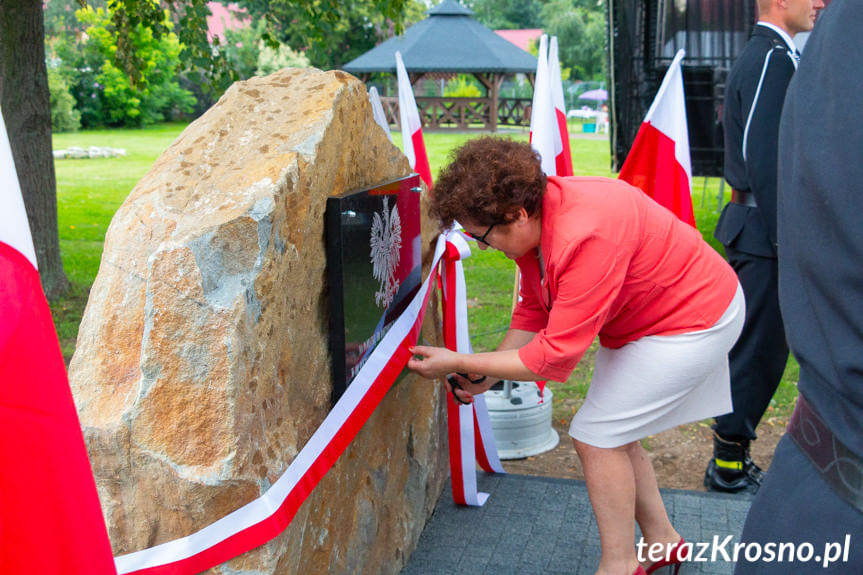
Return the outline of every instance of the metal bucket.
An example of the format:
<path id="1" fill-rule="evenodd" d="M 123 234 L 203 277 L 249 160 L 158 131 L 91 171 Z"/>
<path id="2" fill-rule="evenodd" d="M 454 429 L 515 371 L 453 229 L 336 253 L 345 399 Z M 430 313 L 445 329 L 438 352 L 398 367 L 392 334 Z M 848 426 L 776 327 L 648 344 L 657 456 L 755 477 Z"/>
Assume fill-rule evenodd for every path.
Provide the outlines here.
<path id="1" fill-rule="evenodd" d="M 497 384 L 485 393 L 492 428 L 500 459 L 520 459 L 548 451 L 556 447 L 559 441 L 559 436 L 552 426 L 552 405 L 553 395 L 549 387 L 545 387 L 541 398 L 538 386 L 533 382 L 515 382 L 505 381 L 501 384 Z"/>

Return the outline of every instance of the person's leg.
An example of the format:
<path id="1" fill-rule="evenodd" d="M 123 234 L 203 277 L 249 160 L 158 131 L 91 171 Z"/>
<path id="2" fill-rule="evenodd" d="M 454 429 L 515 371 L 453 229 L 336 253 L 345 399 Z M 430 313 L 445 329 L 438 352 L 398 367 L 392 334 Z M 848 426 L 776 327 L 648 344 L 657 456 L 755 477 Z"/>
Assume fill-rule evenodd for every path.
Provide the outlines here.
<path id="1" fill-rule="evenodd" d="M 655 540 L 676 543 L 680 540 L 668 521 L 651 464 L 638 443 L 637 439 L 695 419 L 702 419 L 730 409 L 727 369 L 727 354 L 738 334 L 743 320 L 743 293 L 738 293 L 727 311 L 713 328 L 679 336 L 647 337 L 617 349 L 600 347 L 595 356 L 593 377 L 583 405 L 573 418 L 569 432 L 583 464 L 588 491 L 597 520 L 602 547 L 600 573 L 633 573 L 638 565 L 634 543 L 634 525 L 637 513 L 643 529 Z"/>
<path id="2" fill-rule="evenodd" d="M 716 418 L 715 430 L 721 437 L 737 441 L 756 439 L 755 429 L 769 404 L 785 370 L 789 352 L 778 298 L 778 268 L 776 259 L 756 256 L 727 248 L 729 262 L 737 274 L 746 299 L 746 314 L 742 332 L 729 353 L 730 373 L 734 412 Z"/>
<path id="3" fill-rule="evenodd" d="M 638 567 L 634 546 L 634 531 L 636 488 L 636 479 L 631 461 L 626 446 L 615 448 L 599 448 L 573 439 L 574 445 L 583 465 L 587 489 L 597 522 L 602 550 L 600 564 L 596 572 L 599 575 L 632 575 Z"/>
<path id="4" fill-rule="evenodd" d="M 713 457 L 709 462 L 705 475 L 705 486 L 710 490 L 730 492 L 756 492 L 761 480 L 761 471 L 749 455 L 749 443 L 756 438 L 755 431 L 780 381 L 788 359 L 788 351 L 778 298 L 778 281 L 777 260 L 737 251 L 730 247 L 725 249 L 730 263 L 737 274 L 746 298 L 746 316 L 742 333 L 729 354 L 729 359 L 733 412 L 716 418 Z"/>
<path id="5" fill-rule="evenodd" d="M 665 506 L 662 500 L 652 463 L 639 441 L 635 441 L 625 446 L 634 472 L 636 493 L 635 506 L 635 518 L 641 529 L 647 549 L 654 544 L 662 544 L 663 558 L 671 548 L 679 542 L 681 536 L 673 527 L 668 517 Z M 641 564 L 646 567 L 654 563 L 646 554 L 638 558 L 645 561 Z"/>

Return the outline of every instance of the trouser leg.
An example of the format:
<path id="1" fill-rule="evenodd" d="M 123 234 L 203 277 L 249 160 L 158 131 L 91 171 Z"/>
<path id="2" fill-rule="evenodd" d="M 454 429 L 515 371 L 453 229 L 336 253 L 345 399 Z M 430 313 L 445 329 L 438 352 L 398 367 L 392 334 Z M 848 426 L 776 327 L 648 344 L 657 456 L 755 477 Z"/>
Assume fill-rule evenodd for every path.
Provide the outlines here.
<path id="1" fill-rule="evenodd" d="M 746 299 L 746 315 L 742 333 L 729 354 L 730 377 L 733 412 L 716 418 L 714 426 L 714 455 L 708 465 L 705 475 L 705 486 L 711 490 L 730 492 L 756 492 L 760 484 L 763 472 L 752 461 L 749 452 L 750 441 L 756 438 L 756 429 L 777 388 L 785 369 L 789 353 L 778 298 L 778 261 L 774 258 L 765 258 L 726 248 L 729 262 L 736 271 Z"/>
<path id="2" fill-rule="evenodd" d="M 737 273 L 746 299 L 746 316 L 742 333 L 729 354 L 729 359 L 733 412 L 716 418 L 715 430 L 722 438 L 730 440 L 752 440 L 756 438 L 755 429 L 768 406 L 783 375 L 789 354 L 778 298 L 778 268 L 776 259 L 755 256 L 727 248 L 729 262 Z"/>

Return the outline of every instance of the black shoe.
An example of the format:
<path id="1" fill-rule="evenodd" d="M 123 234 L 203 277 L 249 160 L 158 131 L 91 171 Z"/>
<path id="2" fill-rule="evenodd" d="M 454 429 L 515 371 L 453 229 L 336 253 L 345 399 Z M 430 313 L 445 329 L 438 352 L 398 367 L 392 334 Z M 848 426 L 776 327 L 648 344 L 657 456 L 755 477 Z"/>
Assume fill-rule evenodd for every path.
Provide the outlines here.
<path id="1" fill-rule="evenodd" d="M 729 493 L 741 493 L 756 494 L 760 486 L 760 481 L 741 470 L 734 470 L 724 469 L 718 466 L 715 458 L 711 458 L 705 471 L 704 484 L 705 488 L 710 491 Z"/>
<path id="2" fill-rule="evenodd" d="M 714 456 L 709 462 L 705 473 L 704 484 L 708 491 L 715 491 L 729 493 L 744 493 L 755 494 L 759 489 L 764 473 L 752 460 L 749 451 L 749 440 L 739 442 L 729 441 L 721 438 L 714 432 Z"/>
<path id="3" fill-rule="evenodd" d="M 760 487 L 766 474 L 751 458 L 748 445 L 747 445 L 743 463 L 744 472 Z"/>

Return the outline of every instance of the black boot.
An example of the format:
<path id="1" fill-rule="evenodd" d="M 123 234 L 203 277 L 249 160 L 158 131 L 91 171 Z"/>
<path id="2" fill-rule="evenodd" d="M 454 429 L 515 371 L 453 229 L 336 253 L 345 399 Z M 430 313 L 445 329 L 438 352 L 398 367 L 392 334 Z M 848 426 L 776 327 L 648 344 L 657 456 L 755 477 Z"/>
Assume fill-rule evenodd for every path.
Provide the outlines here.
<path id="1" fill-rule="evenodd" d="M 760 486 L 763 476 L 762 470 L 752 461 L 749 451 L 750 440 L 734 441 L 725 440 L 714 432 L 713 436 L 714 450 L 714 456 L 709 462 L 705 473 L 704 484 L 709 491 L 717 491 L 731 493 L 746 493 L 755 494 Z"/>

